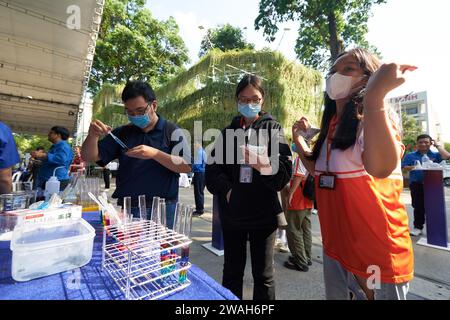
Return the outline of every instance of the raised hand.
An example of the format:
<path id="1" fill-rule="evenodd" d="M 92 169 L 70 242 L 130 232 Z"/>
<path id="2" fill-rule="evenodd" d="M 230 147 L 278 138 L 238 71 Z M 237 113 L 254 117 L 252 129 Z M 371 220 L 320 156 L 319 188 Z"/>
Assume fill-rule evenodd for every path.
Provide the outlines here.
<path id="1" fill-rule="evenodd" d="M 293 126 L 292 127 L 292 136 L 294 140 L 294 141 L 299 138 L 297 137 L 303 136 L 311 127 L 311 125 L 306 117 L 301 117 L 301 119 L 295 122 Z"/>
<path id="2" fill-rule="evenodd" d="M 109 133 L 112 129 L 111 127 L 106 125 L 99 120 L 93 120 L 90 125 L 88 134 L 90 135 L 98 138 Z"/>
<path id="3" fill-rule="evenodd" d="M 405 76 L 406 72 L 410 71 L 414 71 L 418 68 L 416 66 L 408 65 L 401 65 L 394 63 L 388 64 L 383 64 L 370 78 L 367 84 L 366 91 L 366 97 L 384 98 L 389 92 L 403 84 L 406 80 L 405 81 Z"/>

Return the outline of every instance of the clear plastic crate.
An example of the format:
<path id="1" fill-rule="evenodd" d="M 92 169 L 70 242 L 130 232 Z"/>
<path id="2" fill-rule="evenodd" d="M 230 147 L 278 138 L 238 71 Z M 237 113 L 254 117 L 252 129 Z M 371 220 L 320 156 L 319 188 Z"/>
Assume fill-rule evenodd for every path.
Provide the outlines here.
<path id="1" fill-rule="evenodd" d="M 78 219 L 82 217 L 82 207 L 77 205 L 65 204 L 58 208 L 39 210 L 32 210 L 28 209 L 22 210 L 11 211 L 0 213 L 0 241 L 10 241 L 15 227 L 22 223 L 32 224 L 33 223 L 45 223 L 58 220 L 69 219 Z"/>
<path id="2" fill-rule="evenodd" d="M 93 243 L 95 235 L 95 231 L 93 227 L 83 219 L 66 220 L 43 224 L 24 224 L 17 227 L 14 231 L 10 247 L 13 253 L 12 258 L 12 276 L 15 281 L 26 281 L 70 270 L 84 266 L 90 261 L 92 257 Z"/>

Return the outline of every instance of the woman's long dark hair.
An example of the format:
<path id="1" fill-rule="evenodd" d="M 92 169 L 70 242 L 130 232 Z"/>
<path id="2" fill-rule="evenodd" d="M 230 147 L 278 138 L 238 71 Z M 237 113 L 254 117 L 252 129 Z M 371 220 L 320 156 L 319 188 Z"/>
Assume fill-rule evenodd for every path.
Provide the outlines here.
<path id="1" fill-rule="evenodd" d="M 262 81 L 258 76 L 250 74 L 245 74 L 237 86 L 235 95 L 237 100 L 239 98 L 239 94 L 249 85 L 253 87 L 260 92 L 263 98 L 265 97 L 265 91 L 262 84 Z"/>
<path id="2" fill-rule="evenodd" d="M 332 143 L 331 148 L 336 149 L 345 150 L 354 145 L 359 123 L 362 117 L 363 111 L 363 100 L 365 92 L 365 85 L 360 91 L 353 94 L 346 106 L 338 124 L 336 130 Z M 321 124 L 321 130 L 318 139 L 314 146 L 312 154 L 310 158 L 313 160 L 317 160 L 323 145 L 327 137 L 330 123 L 336 112 L 336 102 L 329 97 L 327 93 L 325 93 L 324 102 L 325 107 Z M 341 53 L 339 57 L 348 54 L 352 54 L 358 61 L 365 75 L 369 77 L 378 69 L 381 64 L 377 57 L 373 55 L 364 49 L 357 48 L 346 52 Z"/>

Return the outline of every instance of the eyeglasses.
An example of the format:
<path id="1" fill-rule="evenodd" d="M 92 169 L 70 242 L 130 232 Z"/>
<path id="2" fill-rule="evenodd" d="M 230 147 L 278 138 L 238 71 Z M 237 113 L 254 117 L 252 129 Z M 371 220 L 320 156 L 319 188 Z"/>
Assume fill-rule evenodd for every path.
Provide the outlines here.
<path id="1" fill-rule="evenodd" d="M 240 104 L 244 104 L 259 105 L 262 100 L 263 99 L 258 97 L 248 98 L 244 97 L 240 97 L 239 96 L 238 101 Z"/>
<path id="2" fill-rule="evenodd" d="M 126 115 L 135 116 L 141 116 L 146 114 L 148 110 L 149 106 L 150 108 L 150 103 L 148 103 L 145 107 L 141 107 L 139 108 L 134 112 L 129 112 L 129 111 L 125 109 L 125 113 Z"/>

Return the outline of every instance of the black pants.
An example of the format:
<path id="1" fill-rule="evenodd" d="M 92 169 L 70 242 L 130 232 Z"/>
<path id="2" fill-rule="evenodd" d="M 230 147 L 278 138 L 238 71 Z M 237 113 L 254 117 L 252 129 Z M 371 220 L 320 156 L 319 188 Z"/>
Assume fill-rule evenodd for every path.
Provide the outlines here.
<path id="1" fill-rule="evenodd" d="M 193 180 L 194 192 L 196 208 L 196 211 L 202 213 L 204 212 L 204 198 L 205 178 L 205 173 L 201 172 L 195 172 L 194 175 Z"/>
<path id="2" fill-rule="evenodd" d="M 424 191 L 423 184 L 419 183 L 412 182 L 411 184 L 410 182 L 410 189 L 412 201 L 412 205 L 414 209 L 414 227 L 418 229 L 422 230 L 425 223 L 425 214 L 424 195 Z"/>
<path id="3" fill-rule="evenodd" d="M 276 234 L 276 229 L 264 230 L 241 230 L 229 229 L 223 226 L 224 250 L 223 286 L 227 288 L 231 291 L 240 299 L 242 299 L 243 285 L 243 280 L 247 254 L 246 252 L 247 246 L 247 239 L 250 243 L 252 271 L 254 281 L 253 300 L 275 300 L 275 289 L 273 259 L 273 250 Z"/>
<path id="4" fill-rule="evenodd" d="M 105 168 L 103 170 L 103 177 L 105 185 L 105 189 L 109 189 L 110 187 L 110 170 Z"/>

